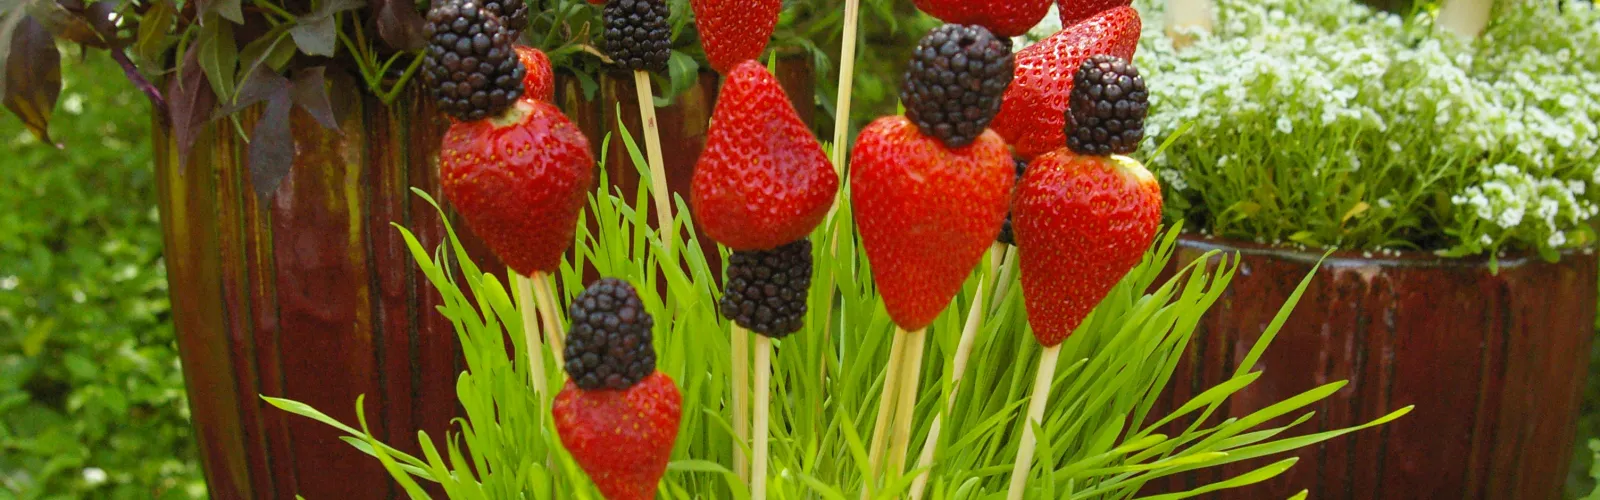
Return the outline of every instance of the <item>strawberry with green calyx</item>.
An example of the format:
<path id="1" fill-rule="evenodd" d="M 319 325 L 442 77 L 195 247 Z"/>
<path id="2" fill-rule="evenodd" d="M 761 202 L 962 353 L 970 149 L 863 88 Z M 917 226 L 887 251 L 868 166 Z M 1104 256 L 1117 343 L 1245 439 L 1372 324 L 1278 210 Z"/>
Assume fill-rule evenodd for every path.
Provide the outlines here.
<path id="1" fill-rule="evenodd" d="M 1102 12 L 1131 5 L 1131 0 L 1056 0 L 1062 27 L 1069 27 Z"/>
<path id="2" fill-rule="evenodd" d="M 1062 147 L 1065 143 L 1064 129 L 1065 115 L 1073 85 L 1071 77 L 1082 61 L 1095 54 L 1110 54 L 1130 61 L 1137 47 L 1141 26 L 1139 14 L 1132 7 L 1119 7 L 1095 15 L 1017 53 L 1015 59 L 1015 78 L 1006 92 L 1001 109 L 990 126 L 1013 146 L 1017 155 L 1030 160 L 1039 155 Z"/>
<path id="3" fill-rule="evenodd" d="M 525 69 L 526 76 L 523 81 L 524 95 L 546 102 L 554 103 L 555 95 L 555 85 L 552 66 L 548 57 L 542 50 L 522 45 L 516 45 L 514 48 L 519 59 Z"/>
<path id="4" fill-rule="evenodd" d="M 1030 164 L 1017 196 L 1013 223 L 1020 254 L 1021 281 L 1029 319 L 1039 343 L 1047 347 L 1057 345 L 1073 332 L 1119 280 L 1139 262 L 1153 241 L 1160 222 L 1162 207 L 1161 190 L 1153 175 L 1136 160 L 1120 155 L 1133 152 L 1138 146 L 1147 103 L 1144 81 L 1132 65 L 1113 56 L 1102 55 L 1083 62 L 1077 74 L 1068 133 L 1071 146 L 1040 156 Z"/>
<path id="5" fill-rule="evenodd" d="M 566 369 L 570 378 L 553 403 L 552 415 L 563 445 L 608 500 L 646 500 L 654 498 L 674 446 L 681 417 L 681 395 L 673 380 L 656 370 L 652 333 L 653 322 L 634 288 L 625 281 L 607 277 L 592 284 L 573 301 L 569 311 L 572 321 L 565 348 Z"/>
<path id="6" fill-rule="evenodd" d="M 578 217 L 593 183 L 594 161 L 587 138 L 552 104 L 525 97 L 503 115 L 493 119 L 457 122 L 447 131 L 440 154 L 440 178 L 444 194 L 473 230 L 504 263 L 523 275 L 557 271 L 563 253 L 572 243 Z"/>
<path id="7" fill-rule="evenodd" d="M 860 133 L 851 161 L 852 208 L 872 270 L 873 278 L 892 318 L 903 330 L 916 331 L 930 324 L 946 306 L 995 239 L 1009 207 L 1015 167 L 1004 141 L 992 131 L 983 132 L 969 147 L 951 148 L 922 132 L 909 120 L 901 115 L 877 119 Z"/>
<path id="8" fill-rule="evenodd" d="M 913 0 L 917 8 L 930 15 L 951 24 L 970 24 L 981 25 L 1001 37 L 1011 37 L 1020 36 L 1039 23 L 1048 12 L 1052 0 Z"/>
<path id="9" fill-rule="evenodd" d="M 805 237 L 826 217 L 838 188 L 839 178 L 817 140 L 798 116 L 775 77 L 760 64 L 748 60 L 731 70 L 719 94 L 705 147 L 696 165 L 691 186 L 691 202 L 696 220 L 710 238 L 735 250 L 770 250 Z"/>
<path id="10" fill-rule="evenodd" d="M 706 57 L 712 68 L 721 73 L 727 73 L 744 60 L 759 59 L 774 31 L 782 4 L 781 0 L 690 0 Z"/>

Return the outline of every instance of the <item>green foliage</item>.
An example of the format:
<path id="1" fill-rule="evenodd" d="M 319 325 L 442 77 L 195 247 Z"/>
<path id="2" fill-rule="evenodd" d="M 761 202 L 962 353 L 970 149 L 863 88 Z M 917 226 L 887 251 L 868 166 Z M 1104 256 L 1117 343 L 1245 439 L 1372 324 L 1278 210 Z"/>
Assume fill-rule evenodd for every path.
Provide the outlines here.
<path id="1" fill-rule="evenodd" d="M 1029 487 L 1033 498 L 1130 498 L 1148 481 L 1175 473 L 1278 454 L 1398 418 L 1411 410 L 1408 406 L 1360 427 L 1285 438 L 1285 431 L 1310 419 L 1309 405 L 1336 392 L 1344 383 L 1326 384 L 1238 420 L 1217 418 L 1227 397 L 1262 376 L 1250 371 L 1300 296 L 1296 291 L 1232 378 L 1164 416 L 1150 413 L 1206 310 L 1218 299 L 1238 267 L 1225 261 L 1212 270 L 1191 263 L 1166 282 L 1154 287 L 1171 258 L 1178 231 L 1171 231 L 1064 345 Z M 414 258 L 445 300 L 439 311 L 456 325 L 468 367 L 458 380 L 458 397 L 468 416 L 440 442 L 419 431 L 424 456 L 410 456 L 375 440 L 365 429 L 348 426 L 298 402 L 267 398 L 275 406 L 332 425 L 349 434 L 346 441 L 379 459 L 415 498 L 419 482 L 439 482 L 451 498 L 596 498 L 588 480 L 562 449 L 549 417 L 550 394 L 539 394 L 529 380 L 540 376 L 547 387 L 559 387 L 560 369 L 532 374 L 525 352 L 518 301 L 496 274 L 477 269 L 454 239 L 434 252 L 422 247 L 402 228 Z M 894 327 L 871 286 L 869 263 L 857 246 L 848 201 L 812 235 L 817 258 L 806 328 L 774 344 L 770 497 L 774 498 L 847 498 L 864 488 L 871 435 Z M 597 234 L 580 225 L 575 254 L 556 275 L 565 303 L 582 287 L 582 268 L 634 282 L 655 319 L 658 368 L 676 380 L 683 392 L 683 421 L 662 493 L 671 498 L 747 498 L 748 491 L 733 474 L 731 410 L 723 404 L 731 390 L 729 329 L 716 312 L 714 276 L 695 240 L 673 241 L 670 255 L 638 207 L 649 203 L 646 185 L 631 196 L 603 187 L 590 198 L 589 214 L 597 223 Z M 990 314 L 975 337 L 969 366 L 950 412 L 943 403 L 956 387 L 950 362 L 980 283 L 995 278 L 987 262 L 929 330 L 908 457 L 916 457 L 935 416 L 944 419 L 929 477 L 930 498 L 973 498 L 1005 489 L 1040 350 L 1028 331 L 1014 269 L 1002 270 L 1004 294 L 977 307 Z M 1258 464 L 1254 471 L 1195 490 L 1208 491 L 1258 482 L 1280 474 L 1295 462 L 1288 459 Z M 882 498 L 903 496 L 914 478 L 893 474 L 874 494 Z M 1260 429 L 1261 423 L 1282 415 L 1300 416 L 1290 427 Z M 680 198 L 676 225 L 693 224 Z M 1188 427 L 1174 436 L 1160 433 L 1170 421 Z M 552 351 L 540 350 L 544 366 L 557 367 Z M 623 135 L 637 166 L 643 164 L 633 142 Z"/>
<path id="2" fill-rule="evenodd" d="M 51 133 L 67 150 L 38 142 L 14 117 L 0 118 L 0 143 L 8 153 L 0 163 L 0 251 L 0 451 L 0 498 L 185 498 L 203 494 L 173 334 L 151 164 L 148 105 L 107 59 L 91 58 L 80 65 L 69 60 L 60 114 L 72 118 L 55 123 Z"/>
<path id="3" fill-rule="evenodd" d="M 1419 249 L 1455 256 L 1496 254 L 1505 249 L 1537 251 L 1547 259 L 1595 241 L 1589 222 L 1599 211 L 1600 102 L 1588 97 L 1600 92 L 1600 63 L 1584 54 L 1600 53 L 1600 13 L 1588 2 L 1503 2 L 1486 34 L 1469 42 L 1435 29 L 1431 10 L 1408 18 L 1377 12 L 1348 0 L 1220 0 L 1215 31 L 1184 50 L 1175 50 L 1160 25 L 1160 2 L 1145 2 L 1146 31 L 1137 60 L 1148 75 L 1152 102 L 1148 134 L 1156 143 L 1177 135 L 1173 148 L 1149 162 L 1166 183 L 1169 214 L 1216 235 L 1261 242 L 1355 249 Z"/>

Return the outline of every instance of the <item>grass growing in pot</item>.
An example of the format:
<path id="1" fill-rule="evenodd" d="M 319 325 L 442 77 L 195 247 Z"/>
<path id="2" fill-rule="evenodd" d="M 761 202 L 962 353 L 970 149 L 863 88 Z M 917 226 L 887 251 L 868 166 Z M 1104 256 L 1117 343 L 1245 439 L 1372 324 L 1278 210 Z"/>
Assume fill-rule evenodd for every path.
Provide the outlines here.
<path id="1" fill-rule="evenodd" d="M 1064 346 L 1030 482 L 1039 498 L 1129 498 L 1148 480 L 1185 471 L 1276 454 L 1396 419 L 1411 410 L 1407 407 L 1355 428 L 1298 436 L 1292 428 L 1311 417 L 1306 407 L 1343 387 L 1342 382 L 1323 385 L 1239 420 L 1211 418 L 1229 395 L 1262 376 L 1246 368 L 1167 415 L 1149 414 L 1194 332 L 1194 325 L 1223 292 L 1237 268 L 1225 263 L 1213 270 L 1192 266 L 1157 287 L 1156 279 L 1171 256 L 1177 231 L 1169 231 Z M 446 437 L 417 434 L 424 454 L 409 456 L 368 434 L 365 422 L 341 423 L 304 404 L 268 397 L 275 406 L 340 428 L 349 443 L 380 460 L 413 497 L 426 497 L 421 484 L 437 482 L 451 498 L 597 497 L 591 483 L 561 447 L 550 420 L 550 402 L 531 389 L 518 310 L 500 277 L 476 267 L 455 240 L 436 250 L 425 249 L 401 227 L 418 264 L 443 297 L 439 312 L 455 323 L 467 360 L 456 387 L 466 415 Z M 874 293 L 865 257 L 853 237 L 835 240 L 835 225 L 850 222 L 847 203 L 812 234 L 816 253 L 838 246 L 837 258 L 816 260 L 814 282 L 837 283 L 834 288 L 813 287 L 805 329 L 775 343 L 769 491 L 773 498 L 845 498 L 859 495 L 868 467 L 867 447 L 894 327 Z M 660 491 L 670 498 L 745 498 L 749 492 L 732 470 L 732 449 L 728 323 L 717 314 L 714 277 L 696 240 L 673 242 L 678 260 L 664 264 L 664 245 L 639 209 L 650 201 L 645 186 L 630 195 L 606 187 L 591 196 L 588 215 L 598 221 L 598 233 L 579 227 L 574 254 L 558 275 L 565 302 L 584 285 L 581 270 L 592 265 L 600 274 L 633 282 L 655 320 L 658 368 L 677 381 L 683 393 L 683 418 L 672 460 Z M 927 483 L 932 498 L 971 498 L 1004 490 L 1016 451 L 1016 423 L 1026 405 L 1036 350 L 1027 329 L 1018 285 L 1011 283 L 981 328 L 958 395 L 945 420 Z M 953 375 L 949 362 L 982 271 L 928 330 L 932 338 L 915 406 L 913 446 L 924 441 L 930 421 L 944 410 Z M 1263 463 L 1252 472 L 1197 489 L 1207 491 L 1252 483 L 1280 474 L 1294 463 L 1293 458 Z M 886 499 L 905 494 L 919 470 L 889 479 L 875 494 Z M 1253 360 L 1263 351 L 1294 305 L 1291 299 L 1250 354 Z M 1177 436 L 1155 432 L 1169 421 L 1196 422 Z M 1264 428 L 1266 421 L 1283 416 L 1294 419 L 1291 426 Z M 677 224 L 691 224 L 680 199 Z M 624 136 L 637 166 L 638 148 Z"/>
<path id="2" fill-rule="evenodd" d="M 1443 256 L 1494 255 L 1503 250 L 1533 250 L 1553 261 L 1561 250 L 1583 247 L 1595 240 L 1589 222 L 1599 211 L 1600 102 L 1588 97 L 1600 92 L 1600 61 L 1585 55 L 1600 52 L 1600 12 L 1587 2 L 1504 2 L 1483 36 L 1467 41 L 1435 30 L 1432 13 L 1403 18 L 1344 0 L 1219 0 L 1215 31 L 1176 51 L 1157 21 L 1148 24 L 1137 62 L 1148 70 L 1151 90 L 1150 139 L 1159 143 L 1177 134 L 1173 147 L 1149 162 L 1167 185 L 1169 214 L 1214 235 L 1250 241 L 1365 250 L 1402 249 L 1437 251 Z M 1161 19 L 1152 4 L 1149 19 Z"/>

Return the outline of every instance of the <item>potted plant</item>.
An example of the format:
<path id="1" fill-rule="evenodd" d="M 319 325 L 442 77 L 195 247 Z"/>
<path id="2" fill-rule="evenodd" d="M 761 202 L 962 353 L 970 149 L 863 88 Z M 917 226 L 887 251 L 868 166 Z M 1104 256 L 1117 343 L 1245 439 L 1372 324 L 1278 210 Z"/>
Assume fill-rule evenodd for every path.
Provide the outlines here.
<path id="1" fill-rule="evenodd" d="M 1584 54 L 1600 50 L 1600 16 L 1588 2 L 1501 2 L 1484 31 L 1446 29 L 1445 19 L 1471 18 L 1428 7 L 1407 18 L 1341 0 L 1222 1 L 1217 2 L 1213 33 L 1193 33 L 1193 44 L 1177 49 L 1160 25 L 1148 25 L 1138 60 L 1149 70 L 1152 90 L 1151 140 L 1171 144 L 1150 161 L 1165 183 L 1170 217 L 1197 231 L 1181 240 L 1178 263 L 1215 250 L 1238 252 L 1243 272 L 1218 313 L 1206 318 L 1173 390 L 1177 399 L 1214 382 L 1241 362 L 1240 354 L 1273 316 L 1274 304 L 1293 293 L 1294 280 L 1315 268 L 1317 278 L 1260 366 L 1289 368 L 1244 391 L 1225 417 L 1251 411 L 1315 381 L 1349 379 L 1352 384 L 1318 405 L 1317 428 L 1339 427 L 1405 405 L 1416 405 L 1416 417 L 1353 440 L 1302 452 L 1309 466 L 1252 491 L 1261 497 L 1281 497 L 1314 483 L 1313 497 L 1372 490 L 1393 498 L 1555 498 L 1561 490 L 1593 332 L 1596 274 L 1591 223 L 1597 212 L 1596 152 L 1600 150 L 1600 107 L 1588 96 L 1600 89 L 1600 65 Z"/>
<path id="2" fill-rule="evenodd" d="M 425 5 L 388 1 L 253 1 L 183 2 L 154 0 L 131 2 L 11 2 L 0 8 L 0 90 L 7 108 L 45 141 L 60 88 L 60 42 L 96 50 L 92 57 L 110 57 L 150 100 L 162 223 L 175 326 L 207 481 L 214 496 L 343 495 L 364 484 L 382 484 L 383 468 L 354 459 L 333 432 L 266 407 L 257 394 L 298 398 L 342 411 L 355 396 L 366 393 L 377 404 L 371 409 L 398 438 L 419 428 L 441 430 L 459 413 L 452 391 L 462 358 L 449 322 L 431 313 L 441 300 L 405 260 L 404 242 L 389 224 L 404 224 L 429 246 L 445 241 L 440 213 L 413 203 L 412 187 L 438 194 L 436 152 L 447 122 L 416 84 Z M 561 78 L 561 101 L 598 132 L 612 129 L 621 103 L 625 122 L 638 126 L 631 81 L 606 77 L 605 60 L 594 47 L 598 9 L 581 0 L 541 2 L 523 39 L 546 52 Z M 662 132 L 692 162 L 695 130 L 703 128 L 712 96 L 686 9 L 679 9 L 672 22 L 679 27 L 673 69 L 657 77 L 655 94 L 664 120 L 682 124 Z M 784 58 L 786 82 L 800 89 L 813 82 L 808 58 Z M 500 267 L 476 238 L 464 233 L 461 239 L 488 268 Z M 617 177 L 637 176 L 637 170 L 617 166 Z"/>

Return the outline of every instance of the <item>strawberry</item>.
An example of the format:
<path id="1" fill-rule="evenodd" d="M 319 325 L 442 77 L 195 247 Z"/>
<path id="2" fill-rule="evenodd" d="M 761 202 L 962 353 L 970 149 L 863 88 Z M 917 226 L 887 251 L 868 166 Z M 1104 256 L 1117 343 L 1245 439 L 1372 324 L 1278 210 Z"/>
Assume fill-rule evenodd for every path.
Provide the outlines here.
<path id="1" fill-rule="evenodd" d="M 1017 196 L 1013 223 L 1018 246 L 1021 280 L 1028 316 L 1037 340 L 1046 347 L 1057 345 L 1070 335 L 1121 278 L 1139 262 L 1153 240 L 1161 219 L 1162 199 L 1159 185 L 1149 171 L 1129 157 L 1080 155 L 1065 148 L 1037 157 L 1028 167 Z"/>
<path id="2" fill-rule="evenodd" d="M 1108 54 L 1131 60 L 1137 46 L 1141 25 L 1137 11 L 1130 7 L 1119 7 L 1095 15 L 1017 53 L 1015 76 L 1005 95 L 1001 109 L 990 126 L 1014 147 L 1018 156 L 1028 159 L 1061 147 L 1065 144 L 1064 125 L 1072 84 L 1072 76 L 1082 61 L 1095 54 Z"/>
<path id="3" fill-rule="evenodd" d="M 880 117 L 861 132 L 851 159 L 852 205 L 877 287 L 893 320 L 905 330 L 917 330 L 930 324 L 945 307 L 998 234 L 1008 209 L 1014 180 L 1014 163 L 1002 139 L 992 131 L 985 131 L 971 145 L 953 149 L 919 131 L 916 125 L 903 116 Z"/>
<path id="4" fill-rule="evenodd" d="M 995 34 L 1005 37 L 1020 36 L 1039 23 L 1048 12 L 1052 0 L 914 0 L 914 4 L 921 10 L 948 23 L 955 24 L 976 24 L 986 28 Z"/>
<path id="5" fill-rule="evenodd" d="M 1117 8 L 1131 5 L 1131 0 L 1056 0 L 1061 22 L 1061 26 L 1068 27 L 1102 12 Z"/>
<path id="6" fill-rule="evenodd" d="M 717 99 L 705 148 L 698 160 L 692 180 L 691 199 L 696 219 L 709 237 L 735 250 L 769 250 L 805 237 L 827 216 L 840 181 L 817 140 L 797 115 L 776 78 L 760 64 L 747 60 L 730 71 Z"/>
<path id="7" fill-rule="evenodd" d="M 524 95 L 541 101 L 554 103 L 555 85 L 551 62 L 546 54 L 538 49 L 518 44 L 513 47 L 526 72 L 523 83 L 524 87 Z"/>
<path id="8" fill-rule="evenodd" d="M 587 139 L 553 104 L 525 97 L 499 118 L 454 123 L 446 133 L 440 155 L 440 176 L 443 192 L 470 227 L 509 266 L 521 274 L 557 270 L 563 253 L 572 243 L 579 213 L 593 184 L 594 162 Z"/>
<path id="9" fill-rule="evenodd" d="M 690 0 L 706 56 L 713 69 L 726 74 L 743 60 L 759 59 L 773 33 L 781 7 L 781 0 Z"/>
<path id="10" fill-rule="evenodd" d="M 665 471 L 675 440 L 681 416 L 681 394 L 670 377 L 657 371 L 625 390 L 582 390 L 570 379 L 553 402 L 554 423 L 564 446 L 608 500 L 647 500 L 655 498 L 658 484 Z"/>

